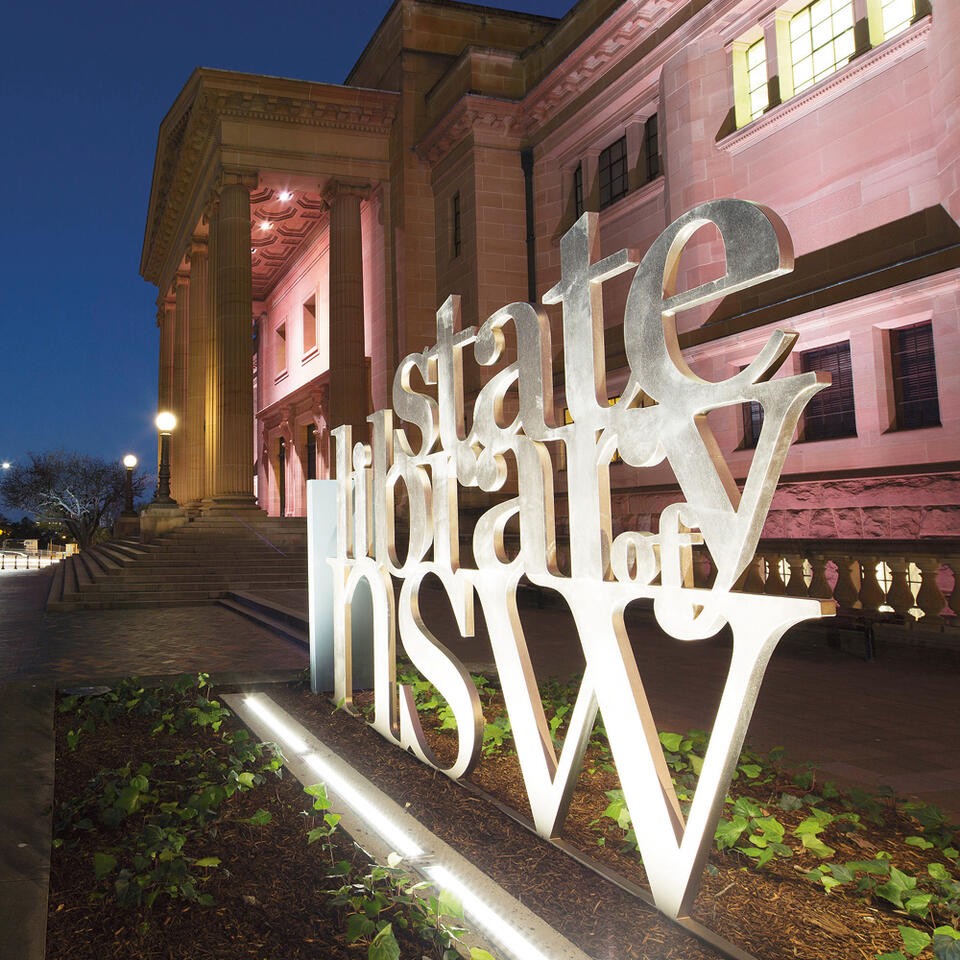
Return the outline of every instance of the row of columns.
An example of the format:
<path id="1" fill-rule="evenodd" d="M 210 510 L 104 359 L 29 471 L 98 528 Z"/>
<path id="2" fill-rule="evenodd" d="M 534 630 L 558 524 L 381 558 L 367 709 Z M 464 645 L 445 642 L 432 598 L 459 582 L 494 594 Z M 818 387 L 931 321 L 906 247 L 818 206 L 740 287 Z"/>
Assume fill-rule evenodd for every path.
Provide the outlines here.
<path id="1" fill-rule="evenodd" d="M 254 421 L 250 191 L 257 186 L 257 175 L 225 170 L 205 214 L 209 236 L 195 236 L 171 287 L 161 298 L 158 319 L 160 326 L 159 407 L 173 411 L 179 423 L 171 449 L 171 495 L 189 511 L 217 512 L 256 507 L 254 488 Z M 334 181 L 323 192 L 330 211 L 330 374 L 324 423 L 350 423 L 357 437 L 366 436 L 366 410 L 361 203 L 369 194 L 369 185 Z"/>

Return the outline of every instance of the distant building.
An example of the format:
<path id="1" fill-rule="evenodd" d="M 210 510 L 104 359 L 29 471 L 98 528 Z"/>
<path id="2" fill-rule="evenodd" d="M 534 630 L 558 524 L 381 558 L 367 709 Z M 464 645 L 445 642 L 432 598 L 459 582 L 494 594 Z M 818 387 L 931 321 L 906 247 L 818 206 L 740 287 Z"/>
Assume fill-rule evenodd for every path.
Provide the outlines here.
<path id="1" fill-rule="evenodd" d="M 435 311 L 450 293 L 462 296 L 463 325 L 478 324 L 504 303 L 541 297 L 559 278 L 559 239 L 583 211 L 598 211 L 601 256 L 629 246 L 643 252 L 666 225 L 696 204 L 723 196 L 765 203 L 786 221 L 797 255 L 795 272 L 683 317 L 683 343 L 690 368 L 707 379 L 725 379 L 751 360 L 778 323 L 801 332 L 792 368 L 829 370 L 834 384 L 808 406 L 764 534 L 797 542 L 870 541 L 875 547 L 852 586 L 864 590 L 883 543 L 960 535 L 960 226 L 960 4 L 940 0 L 790 0 L 779 5 L 753 0 L 582 0 L 561 20 L 439 0 L 395 0 L 343 86 L 197 69 L 161 124 L 140 272 L 159 288 L 160 400 L 180 417 L 173 472 L 176 499 L 197 509 L 258 503 L 271 514 L 303 515 L 306 478 L 328 476 L 329 429 L 346 421 L 362 436 L 368 412 L 388 406 L 397 361 L 435 341 Z M 667 467 L 642 472 L 614 463 L 610 476 L 618 527 L 646 528 L 678 493 Z M 744 477 L 760 429 L 760 410 L 717 410 L 709 420 L 736 477 Z M 705 231 L 685 252 L 679 283 L 691 287 L 723 272 L 723 244 Z M 625 379 L 623 345 L 611 337 L 607 345 L 607 390 L 613 398 Z M 604 284 L 606 323 L 619 327 L 628 279 Z M 920 569 L 892 559 L 879 573 L 883 595 Z M 559 314 L 548 308 L 559 345 Z"/>

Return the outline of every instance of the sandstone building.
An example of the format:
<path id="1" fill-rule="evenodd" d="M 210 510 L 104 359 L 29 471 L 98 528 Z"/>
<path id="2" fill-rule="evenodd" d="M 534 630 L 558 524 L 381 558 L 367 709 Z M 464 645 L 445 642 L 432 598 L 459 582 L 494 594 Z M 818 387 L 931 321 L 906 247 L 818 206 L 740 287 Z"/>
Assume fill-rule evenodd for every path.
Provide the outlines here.
<path id="1" fill-rule="evenodd" d="M 478 324 L 504 303 L 539 298 L 559 280 L 559 239 L 584 211 L 598 212 L 601 256 L 629 246 L 643 252 L 672 219 L 709 198 L 736 197 L 764 203 L 785 219 L 797 254 L 795 272 L 686 315 L 681 339 L 689 366 L 706 379 L 724 379 L 749 362 L 778 323 L 800 331 L 792 369 L 831 371 L 834 386 L 814 399 L 804 417 L 764 534 L 773 546 L 755 574 L 771 589 L 799 589 L 825 574 L 829 546 L 831 587 L 869 605 L 939 612 L 958 583 L 946 566 L 960 522 L 960 262 L 960 5 L 936 0 L 582 0 L 561 20 L 442 0 L 395 0 L 343 85 L 197 69 L 161 123 L 140 272 L 159 289 L 159 397 L 181 420 L 174 447 L 174 497 L 195 511 L 259 505 L 273 515 L 302 516 L 306 479 L 329 475 L 329 430 L 343 422 L 362 433 L 367 413 L 387 406 L 398 360 L 435 342 L 435 311 L 450 293 L 462 296 L 463 325 Z M 646 529 L 677 492 L 668 469 L 640 472 L 616 462 L 610 469 L 615 511 L 620 525 Z M 711 413 L 711 425 L 736 477 L 744 477 L 759 432 L 761 411 L 748 407 Z M 681 282 L 691 287 L 723 272 L 723 243 L 704 229 L 683 255 Z M 606 343 L 608 395 L 613 399 L 626 377 L 622 346 L 613 330 Z M 604 284 L 606 323 L 619 330 L 627 280 Z M 903 542 L 929 542 L 928 556 L 906 556 Z M 559 345 L 559 315 L 548 308 Z"/>

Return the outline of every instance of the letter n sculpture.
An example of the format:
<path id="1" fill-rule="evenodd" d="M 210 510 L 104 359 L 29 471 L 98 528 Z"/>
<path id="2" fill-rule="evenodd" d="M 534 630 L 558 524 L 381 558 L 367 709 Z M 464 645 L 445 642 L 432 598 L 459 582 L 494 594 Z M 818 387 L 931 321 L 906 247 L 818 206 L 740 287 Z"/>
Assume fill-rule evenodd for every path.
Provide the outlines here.
<path id="1" fill-rule="evenodd" d="M 799 416 L 809 398 L 829 384 L 829 376 L 816 372 L 773 378 L 798 339 L 795 332 L 776 330 L 750 365 L 723 382 L 706 382 L 688 369 L 678 345 L 676 314 L 792 270 L 792 244 L 783 222 L 767 208 L 726 198 L 698 206 L 670 225 L 641 258 L 629 249 L 597 260 L 597 214 L 585 213 L 561 240 L 561 279 L 543 298 L 562 305 L 566 418 L 555 416 L 551 327 L 542 309 L 521 301 L 502 307 L 477 328 L 459 329 L 459 298 L 450 296 L 437 313 L 437 343 L 402 360 L 393 382 L 396 416 L 415 429 L 397 428 L 390 409 L 369 416 L 371 444 L 353 443 L 349 425 L 336 428 L 337 556 L 311 559 L 332 566 L 333 698 L 352 710 L 351 611 L 361 582 L 372 633 L 373 726 L 380 734 L 455 779 L 468 774 L 480 756 L 484 720 L 475 686 L 461 663 L 426 626 L 418 604 L 422 583 L 432 573 L 445 590 L 462 637 L 472 636 L 475 600 L 481 603 L 536 829 L 545 838 L 559 835 L 599 708 L 655 902 L 671 918 L 688 916 L 768 661 L 780 637 L 794 624 L 832 612 L 832 605 L 813 599 L 751 595 L 731 590 L 752 559 Z M 648 597 L 662 630 L 682 641 L 701 641 L 729 624 L 734 640 L 729 670 L 692 805 L 683 816 L 622 618 L 628 603 Z M 520 577 L 563 598 L 579 633 L 586 665 L 559 756 L 551 739 L 518 612 L 517 589 Z M 669 463 L 683 497 L 662 509 L 657 533 L 635 529 L 612 536 L 609 467 L 615 455 L 638 469 Z M 407 657 L 445 696 L 457 721 L 456 760 L 444 767 L 425 740 L 412 691 L 395 680 L 396 626 Z M 738 488 L 706 420 L 710 410 L 753 402 L 763 409 L 762 429 L 742 491 Z M 601 287 L 605 279 L 634 270 L 622 322 L 629 377 L 617 402 L 607 403 Z M 675 284 L 682 249 L 698 228 L 711 223 L 720 231 L 726 254 L 726 276 L 678 293 Z M 472 531 L 473 568 L 459 564 L 458 496 L 461 485 L 496 494 Z M 555 516 L 556 456 L 563 451 L 569 523 L 569 568 L 558 563 Z M 477 395 L 469 425 L 464 415 L 463 360 L 471 347 L 475 363 L 495 368 Z M 709 589 L 693 586 L 692 545 L 708 550 L 717 576 Z M 397 548 L 395 494 L 402 481 L 410 530 L 405 557 Z M 504 529 L 516 517 L 521 548 L 511 557 Z"/>

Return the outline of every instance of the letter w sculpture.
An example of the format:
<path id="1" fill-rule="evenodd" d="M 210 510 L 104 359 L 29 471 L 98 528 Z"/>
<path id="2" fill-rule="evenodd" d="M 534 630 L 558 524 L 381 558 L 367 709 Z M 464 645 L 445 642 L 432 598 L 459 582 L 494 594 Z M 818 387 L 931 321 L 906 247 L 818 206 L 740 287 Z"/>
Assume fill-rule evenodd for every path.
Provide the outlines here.
<path id="1" fill-rule="evenodd" d="M 751 561 L 798 418 L 807 401 L 830 382 L 817 372 L 772 379 L 797 340 L 797 333 L 776 330 L 753 362 L 723 383 L 706 382 L 692 373 L 681 356 L 676 331 L 677 313 L 792 270 L 792 245 L 781 219 L 762 206 L 728 198 L 698 206 L 669 226 L 640 260 L 630 249 L 595 261 L 597 215 L 584 214 L 561 241 L 562 279 L 543 299 L 562 304 L 565 398 L 573 422 L 559 423 L 554 413 L 551 333 L 544 311 L 526 302 L 504 306 L 477 328 L 459 329 L 459 297 L 450 297 L 437 313 L 437 345 L 403 359 L 395 376 L 392 401 L 399 417 L 417 428 L 415 442 L 386 409 L 371 416 L 372 444 L 353 444 L 348 425 L 333 430 L 337 448 L 337 556 L 312 558 L 314 571 L 326 558 L 333 575 L 333 697 L 352 710 L 351 608 L 362 580 L 372 595 L 374 726 L 382 735 L 455 779 L 469 773 L 479 757 L 484 723 L 476 690 L 459 660 L 428 630 L 419 611 L 419 591 L 427 574 L 441 580 L 463 636 L 472 636 L 475 596 L 482 605 L 537 832 L 548 838 L 560 833 L 599 707 L 656 905 L 670 917 L 688 916 L 768 660 L 781 636 L 794 624 L 833 611 L 820 600 L 747 595 L 730 590 Z M 623 621 L 624 608 L 636 598 L 652 598 L 658 623 L 672 636 L 686 642 L 707 638 L 729 622 L 734 637 L 730 668 L 689 816 L 682 815 Z M 586 666 L 560 756 L 556 756 L 518 614 L 516 592 L 520 577 L 562 595 L 579 630 Z M 685 498 L 661 511 L 658 532 L 629 531 L 612 538 L 609 465 L 615 454 L 637 468 L 669 462 Z M 410 687 L 395 683 L 395 623 L 410 661 L 450 702 L 457 722 L 458 754 L 452 765 L 444 767 L 426 743 Z M 761 404 L 764 424 L 743 491 L 739 491 L 706 421 L 709 410 L 751 402 Z M 636 267 L 625 308 L 624 335 L 630 377 L 616 404 L 606 403 L 601 288 L 602 281 Z M 726 251 L 726 276 L 677 294 L 677 267 L 684 245 L 701 226 L 712 223 L 720 230 Z M 514 464 L 518 493 L 484 512 L 473 531 L 474 569 L 459 564 L 458 484 L 496 492 L 506 485 L 509 459 Z M 571 575 L 561 573 L 557 563 L 551 448 L 565 451 Z M 464 419 L 462 361 L 470 345 L 479 365 L 501 365 L 478 393 L 469 430 Z M 409 543 L 405 558 L 395 548 L 394 490 L 400 480 L 408 495 Z M 717 571 L 711 589 L 692 587 L 693 543 L 706 545 Z M 504 547 L 504 526 L 517 515 L 522 547 L 512 560 Z M 507 327 L 513 325 L 517 361 L 503 364 Z M 402 581 L 396 611 L 393 577 Z M 410 382 L 415 368 L 426 392 Z"/>

